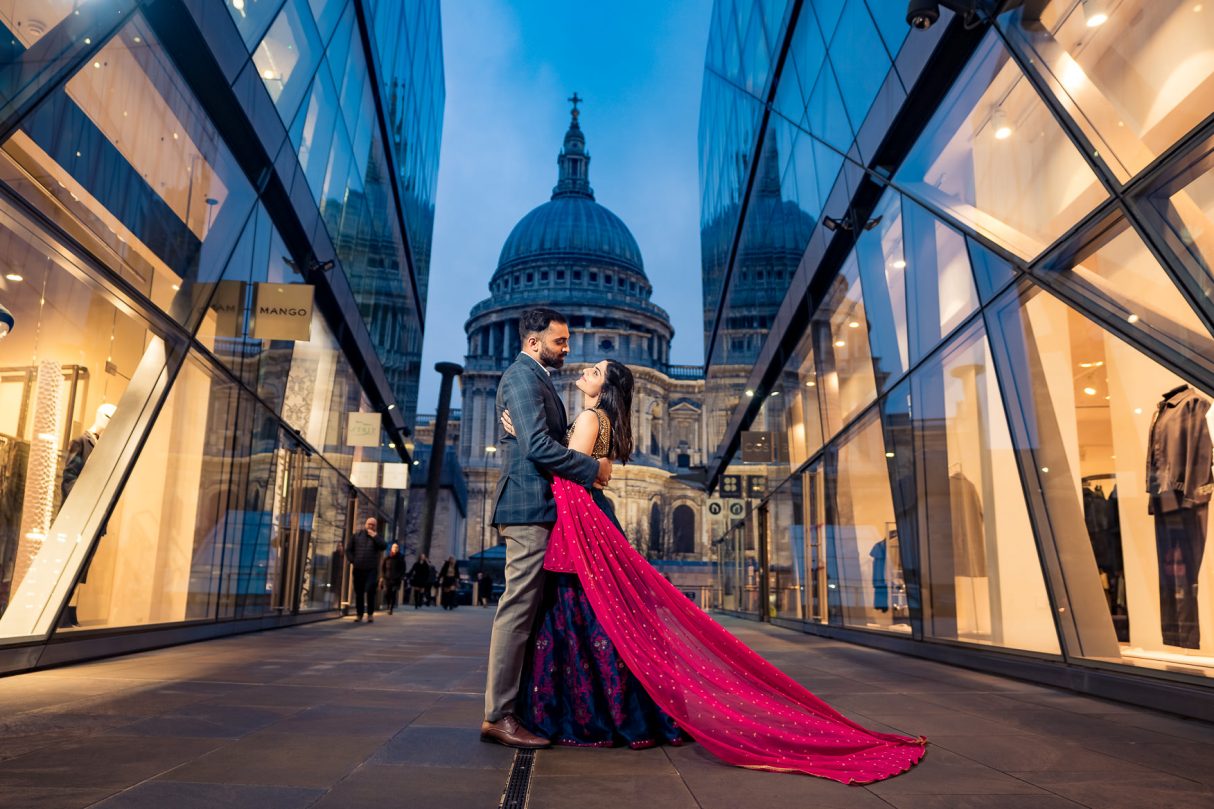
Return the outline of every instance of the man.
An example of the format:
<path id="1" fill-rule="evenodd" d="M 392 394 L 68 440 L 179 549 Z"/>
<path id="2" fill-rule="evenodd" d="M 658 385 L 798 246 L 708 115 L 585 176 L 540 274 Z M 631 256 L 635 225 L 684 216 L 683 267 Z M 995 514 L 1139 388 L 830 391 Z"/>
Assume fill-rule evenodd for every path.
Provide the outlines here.
<path id="1" fill-rule="evenodd" d="M 389 616 L 393 613 L 397 602 L 399 589 L 406 573 L 406 563 L 404 555 L 401 553 L 399 544 L 393 542 L 388 555 L 384 557 L 381 566 L 381 579 L 383 583 L 384 598 Z"/>
<path id="2" fill-rule="evenodd" d="M 493 522 L 506 546 L 505 588 L 495 615 L 490 646 L 485 718 L 481 727 L 481 740 L 522 748 L 546 747 L 550 742 L 524 729 L 514 714 L 526 649 L 543 591 L 543 562 L 550 532 L 557 515 L 550 482 L 554 474 L 585 486 L 608 483 L 611 473 L 611 463 L 570 450 L 564 444 L 567 422 L 566 411 L 550 378 L 549 368 L 560 369 L 569 351 L 569 331 L 566 319 L 553 309 L 539 308 L 523 312 L 518 326 L 523 350 L 501 378 L 496 399 L 497 414 L 509 409 L 516 435 L 501 434 L 497 445 L 502 448 L 503 468 L 494 498 Z"/>
<path id="3" fill-rule="evenodd" d="M 378 523 L 375 517 L 367 517 L 363 530 L 355 533 L 346 543 L 345 552 L 353 571 L 353 581 L 356 609 L 356 622 L 361 622 L 365 611 L 368 623 L 372 623 L 375 610 L 377 577 L 380 564 L 380 557 L 386 546 L 386 542 L 377 533 Z"/>

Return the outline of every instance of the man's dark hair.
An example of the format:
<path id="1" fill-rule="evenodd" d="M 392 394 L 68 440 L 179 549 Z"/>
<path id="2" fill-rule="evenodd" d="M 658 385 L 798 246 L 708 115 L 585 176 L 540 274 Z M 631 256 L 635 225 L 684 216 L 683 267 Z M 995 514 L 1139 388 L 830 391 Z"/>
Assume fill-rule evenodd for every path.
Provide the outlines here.
<path id="1" fill-rule="evenodd" d="M 525 311 L 519 319 L 519 330 L 520 340 L 525 342 L 530 335 L 544 332 L 553 321 L 567 326 L 568 320 L 560 313 L 550 308 L 540 307 Z"/>

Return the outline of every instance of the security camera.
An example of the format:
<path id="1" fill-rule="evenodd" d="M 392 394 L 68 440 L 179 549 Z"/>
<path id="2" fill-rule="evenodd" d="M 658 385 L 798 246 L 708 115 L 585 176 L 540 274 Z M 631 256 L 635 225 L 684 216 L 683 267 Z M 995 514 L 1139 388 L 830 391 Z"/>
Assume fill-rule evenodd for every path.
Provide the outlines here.
<path id="1" fill-rule="evenodd" d="M 929 28 L 938 20 L 940 15 L 939 4 L 934 0 L 909 0 L 906 18 L 907 23 L 916 29 L 925 30 Z"/>
<path id="2" fill-rule="evenodd" d="M 974 27 L 982 22 L 984 16 L 989 17 L 989 14 L 984 15 L 979 12 L 980 0 L 909 0 L 907 10 L 906 20 L 909 25 L 919 30 L 925 30 L 933 26 L 939 19 L 941 5 L 957 13 L 962 15 L 967 29 Z"/>

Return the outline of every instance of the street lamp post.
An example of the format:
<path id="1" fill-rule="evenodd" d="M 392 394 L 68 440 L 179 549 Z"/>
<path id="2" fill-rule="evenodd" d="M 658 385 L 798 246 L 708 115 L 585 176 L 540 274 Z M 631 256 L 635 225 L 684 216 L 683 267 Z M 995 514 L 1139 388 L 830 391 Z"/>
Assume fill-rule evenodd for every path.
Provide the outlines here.
<path id="1" fill-rule="evenodd" d="M 483 572 L 487 525 L 486 518 L 488 495 L 488 476 L 489 462 L 494 458 L 498 448 L 492 444 L 485 447 L 486 463 L 482 470 L 482 518 L 480 534 L 480 553 L 478 557 L 478 574 Z M 476 599 L 479 604 L 479 588 L 482 581 L 478 578 L 476 585 Z"/>

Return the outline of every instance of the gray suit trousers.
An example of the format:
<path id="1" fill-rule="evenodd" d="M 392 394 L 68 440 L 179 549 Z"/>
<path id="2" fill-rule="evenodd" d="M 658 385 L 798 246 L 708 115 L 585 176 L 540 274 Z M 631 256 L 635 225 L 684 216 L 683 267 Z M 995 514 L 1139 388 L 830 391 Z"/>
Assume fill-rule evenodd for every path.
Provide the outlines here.
<path id="1" fill-rule="evenodd" d="M 498 529 L 506 544 L 505 589 L 498 605 L 493 624 L 489 655 L 485 707 L 486 720 L 494 722 L 514 712 L 528 643 L 533 632 L 535 619 L 542 600 L 544 579 L 543 563 L 551 528 L 545 525 L 502 526 Z"/>

